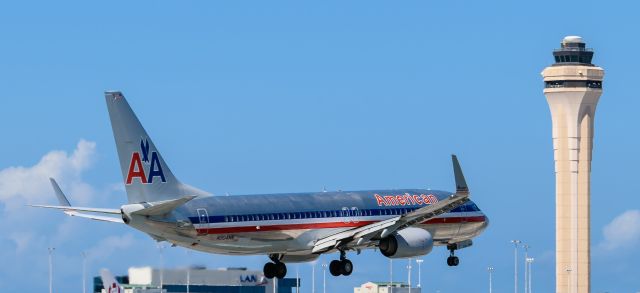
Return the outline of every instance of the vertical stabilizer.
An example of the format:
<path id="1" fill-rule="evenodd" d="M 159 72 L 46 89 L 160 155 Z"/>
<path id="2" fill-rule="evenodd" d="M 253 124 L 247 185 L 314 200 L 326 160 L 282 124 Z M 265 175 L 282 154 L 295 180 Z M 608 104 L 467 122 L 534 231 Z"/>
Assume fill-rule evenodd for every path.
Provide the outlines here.
<path id="1" fill-rule="evenodd" d="M 121 92 L 113 91 L 107 91 L 105 96 L 120 163 L 129 203 L 150 202 L 174 199 L 193 195 L 197 196 L 209 194 L 181 183 L 174 175 L 124 97 Z"/>
<path id="2" fill-rule="evenodd" d="M 124 293 L 124 288 L 122 287 L 111 273 L 110 271 L 106 269 L 101 269 L 100 274 L 104 288 L 106 293 Z"/>

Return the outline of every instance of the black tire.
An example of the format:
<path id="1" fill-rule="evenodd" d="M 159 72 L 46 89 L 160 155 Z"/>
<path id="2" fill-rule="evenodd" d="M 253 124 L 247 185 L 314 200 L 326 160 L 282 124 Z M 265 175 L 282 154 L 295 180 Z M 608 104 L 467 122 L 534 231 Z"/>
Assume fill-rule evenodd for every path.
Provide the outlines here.
<path id="1" fill-rule="evenodd" d="M 452 259 L 452 265 L 454 266 L 458 266 L 459 264 L 459 258 L 455 256 Z"/>
<path id="2" fill-rule="evenodd" d="M 266 278 L 271 279 L 275 277 L 276 271 L 276 264 L 269 262 L 270 263 L 266 263 L 263 268 L 263 272 Z"/>
<path id="3" fill-rule="evenodd" d="M 285 264 L 281 262 L 279 262 L 275 264 L 275 277 L 279 278 L 277 279 L 282 279 L 286 276 L 287 272 L 287 269 Z"/>
<path id="4" fill-rule="evenodd" d="M 345 260 L 340 261 L 340 264 L 341 274 L 345 276 L 350 276 L 353 271 L 353 265 L 351 261 L 347 259 L 343 259 Z"/>
<path id="5" fill-rule="evenodd" d="M 341 271 L 341 262 L 338 260 L 334 260 L 330 262 L 329 268 L 331 275 L 336 276 L 340 276 L 342 272 Z"/>
<path id="6" fill-rule="evenodd" d="M 450 255 L 447 259 L 447 265 L 449 266 L 453 266 L 452 258 Z"/>

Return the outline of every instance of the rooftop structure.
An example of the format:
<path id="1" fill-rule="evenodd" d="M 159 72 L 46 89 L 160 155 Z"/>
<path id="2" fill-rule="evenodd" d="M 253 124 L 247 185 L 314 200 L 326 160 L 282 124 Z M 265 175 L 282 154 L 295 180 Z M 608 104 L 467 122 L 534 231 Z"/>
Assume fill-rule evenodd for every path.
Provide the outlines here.
<path id="1" fill-rule="evenodd" d="M 128 276 L 121 276 L 115 277 L 125 289 L 126 293 L 160 293 L 160 285 L 165 293 L 178 293 L 187 292 L 187 285 L 190 293 L 202 292 L 249 293 L 273 293 L 273 279 L 266 279 L 261 270 L 248 270 L 244 268 L 207 269 L 203 267 L 193 267 L 181 269 L 163 269 L 148 267 L 131 267 L 128 271 Z M 288 293 L 295 292 L 296 284 L 296 278 L 285 278 L 277 281 L 277 293 Z M 94 277 L 94 293 L 100 293 L 103 289 L 101 277 Z"/>
<path id="2" fill-rule="evenodd" d="M 368 282 L 363 284 L 359 287 L 354 287 L 354 293 L 421 293 L 421 288 L 417 287 L 410 287 L 407 283 L 401 282 Z"/>

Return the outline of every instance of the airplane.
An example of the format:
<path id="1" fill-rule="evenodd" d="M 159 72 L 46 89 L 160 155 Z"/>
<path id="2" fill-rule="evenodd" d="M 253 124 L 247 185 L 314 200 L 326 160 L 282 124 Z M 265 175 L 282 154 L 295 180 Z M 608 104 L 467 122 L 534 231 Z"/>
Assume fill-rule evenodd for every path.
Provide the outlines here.
<path id="1" fill-rule="evenodd" d="M 124 293 L 124 289 L 119 283 L 109 270 L 105 269 L 100 270 L 100 275 L 102 280 L 105 293 Z"/>
<path id="2" fill-rule="evenodd" d="M 350 275 L 354 265 L 347 257 L 348 252 L 360 253 L 363 249 L 376 249 L 389 258 L 407 258 L 425 255 L 431 252 L 434 246 L 446 246 L 450 253 L 446 264 L 456 267 L 460 262 L 454 251 L 472 246 L 472 239 L 482 233 L 489 224 L 489 219 L 469 197 L 470 193 L 457 157 L 452 155 L 456 192 L 425 189 L 408 189 L 345 191 L 221 196 L 213 196 L 209 193 L 182 183 L 174 175 L 121 92 L 107 91 L 105 96 L 128 200 L 120 209 L 73 207 L 52 177 L 51 182 L 60 205 L 32 205 L 38 207 L 59 209 L 68 215 L 124 224 L 147 234 L 157 241 L 167 241 L 173 245 L 209 253 L 233 255 L 267 255 L 271 260 L 264 265 L 263 271 L 266 278 L 284 278 L 287 272 L 286 263 L 307 262 L 315 260 L 322 254 L 339 252 L 339 258 L 330 262 L 330 272 L 333 276 Z"/>

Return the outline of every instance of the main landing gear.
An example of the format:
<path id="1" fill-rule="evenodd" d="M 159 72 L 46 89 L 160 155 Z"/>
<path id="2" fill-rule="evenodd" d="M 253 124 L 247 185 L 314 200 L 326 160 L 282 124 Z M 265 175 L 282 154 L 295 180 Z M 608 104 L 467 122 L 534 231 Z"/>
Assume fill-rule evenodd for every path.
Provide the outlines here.
<path id="1" fill-rule="evenodd" d="M 450 256 L 447 258 L 447 262 L 448 266 L 458 266 L 459 262 L 459 258 L 456 256 L 454 254 L 455 251 L 457 246 L 455 244 L 451 244 L 447 246 L 447 247 L 450 252 Z"/>
<path id="2" fill-rule="evenodd" d="M 344 251 L 340 251 L 340 260 L 335 260 L 331 261 L 329 267 L 330 273 L 334 276 L 341 276 L 339 275 L 350 276 L 353 271 L 353 265 L 351 261 L 346 258 L 346 254 Z"/>
<path id="3" fill-rule="evenodd" d="M 273 254 L 268 257 L 274 262 L 269 262 L 264 265 L 263 272 L 265 277 L 269 279 L 276 277 L 279 279 L 283 279 L 287 273 L 287 269 L 285 264 L 280 261 L 281 255 Z"/>

